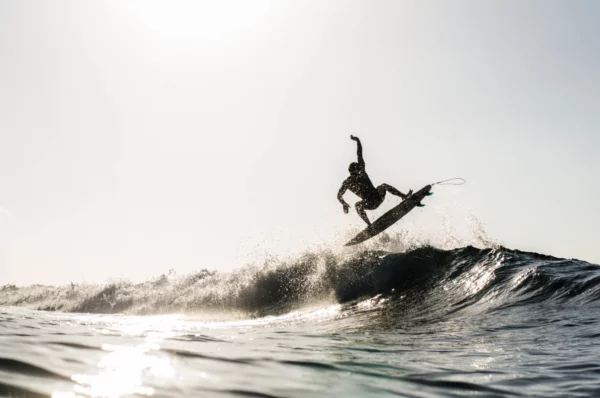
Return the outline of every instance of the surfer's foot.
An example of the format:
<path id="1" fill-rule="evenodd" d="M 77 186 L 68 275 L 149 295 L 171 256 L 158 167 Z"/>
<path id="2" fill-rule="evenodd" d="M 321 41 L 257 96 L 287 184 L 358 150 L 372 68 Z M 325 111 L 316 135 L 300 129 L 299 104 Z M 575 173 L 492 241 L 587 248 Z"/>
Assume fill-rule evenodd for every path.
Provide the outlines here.
<path id="1" fill-rule="evenodd" d="M 403 200 L 407 198 L 412 195 L 413 192 L 411 188 L 407 194 L 402 197 Z"/>

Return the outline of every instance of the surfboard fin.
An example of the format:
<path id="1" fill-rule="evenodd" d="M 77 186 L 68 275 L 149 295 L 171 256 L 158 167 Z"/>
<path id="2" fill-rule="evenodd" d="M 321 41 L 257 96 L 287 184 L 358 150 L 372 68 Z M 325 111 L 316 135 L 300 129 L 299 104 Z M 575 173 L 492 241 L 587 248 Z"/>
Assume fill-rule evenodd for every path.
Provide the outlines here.
<path id="1" fill-rule="evenodd" d="M 434 195 L 433 194 L 433 192 L 429 192 L 425 195 L 428 196 Z"/>
<path id="2" fill-rule="evenodd" d="M 415 206 L 419 207 L 425 207 L 425 204 L 420 203 Z"/>

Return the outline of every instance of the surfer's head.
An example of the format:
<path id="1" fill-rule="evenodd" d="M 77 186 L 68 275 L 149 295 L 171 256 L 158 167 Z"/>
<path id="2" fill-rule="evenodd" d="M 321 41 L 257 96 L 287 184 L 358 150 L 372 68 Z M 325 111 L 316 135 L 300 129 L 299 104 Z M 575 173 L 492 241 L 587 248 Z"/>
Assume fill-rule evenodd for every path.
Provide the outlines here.
<path id="1" fill-rule="evenodd" d="M 349 165 L 349 169 L 350 174 L 358 174 L 360 171 L 360 165 L 356 162 L 354 162 Z"/>

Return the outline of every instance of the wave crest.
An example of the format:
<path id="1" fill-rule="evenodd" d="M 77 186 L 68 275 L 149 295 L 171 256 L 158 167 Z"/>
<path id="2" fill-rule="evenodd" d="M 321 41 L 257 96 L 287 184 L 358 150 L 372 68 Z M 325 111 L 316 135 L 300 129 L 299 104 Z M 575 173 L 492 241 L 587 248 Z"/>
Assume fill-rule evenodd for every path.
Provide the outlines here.
<path id="1" fill-rule="evenodd" d="M 391 296 L 386 305 L 401 309 L 412 308 L 414 313 L 442 316 L 465 311 L 481 311 L 551 301 L 596 301 L 600 299 L 600 267 L 582 261 L 557 259 L 553 257 L 507 249 L 502 247 L 480 249 L 470 246 L 449 250 L 425 246 L 403 252 L 392 252 L 374 249 L 350 251 L 342 254 L 327 250 L 308 252 L 286 261 L 271 259 L 260 265 L 247 266 L 231 273 L 203 270 L 190 275 L 180 276 L 170 273 L 146 282 L 115 281 L 104 285 L 74 284 L 67 286 L 50 286 L 36 285 L 25 287 L 9 285 L 0 288 L 0 304 L 69 312 L 154 314 L 179 312 L 188 313 L 217 313 L 240 317 L 280 314 L 318 303 L 344 303 L 380 295 Z"/>

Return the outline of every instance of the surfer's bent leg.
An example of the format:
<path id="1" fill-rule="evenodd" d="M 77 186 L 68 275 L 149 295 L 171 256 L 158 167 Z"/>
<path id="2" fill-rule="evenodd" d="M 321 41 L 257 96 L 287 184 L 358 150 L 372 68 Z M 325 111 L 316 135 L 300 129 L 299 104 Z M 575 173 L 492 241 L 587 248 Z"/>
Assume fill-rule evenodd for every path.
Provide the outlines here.
<path id="1" fill-rule="evenodd" d="M 365 211 L 364 206 L 365 205 L 364 201 L 360 201 L 355 204 L 355 208 L 358 214 L 367 224 L 367 225 L 371 225 L 371 223 L 368 218 Z"/>
<path id="2" fill-rule="evenodd" d="M 408 196 L 404 194 L 392 186 L 384 183 L 377 187 L 378 192 L 386 192 L 386 191 L 392 194 L 400 197 L 404 199 Z"/>

